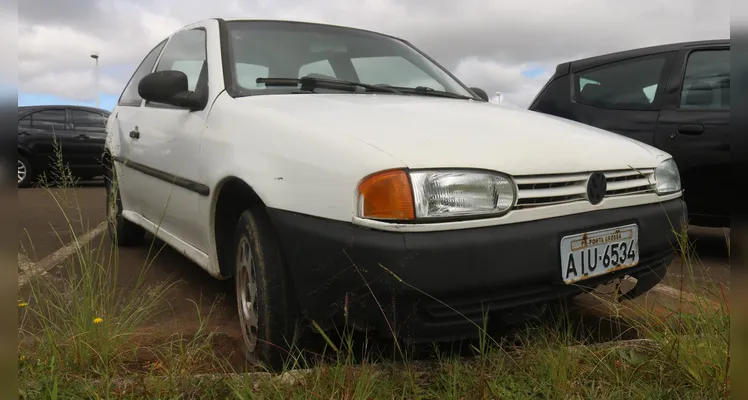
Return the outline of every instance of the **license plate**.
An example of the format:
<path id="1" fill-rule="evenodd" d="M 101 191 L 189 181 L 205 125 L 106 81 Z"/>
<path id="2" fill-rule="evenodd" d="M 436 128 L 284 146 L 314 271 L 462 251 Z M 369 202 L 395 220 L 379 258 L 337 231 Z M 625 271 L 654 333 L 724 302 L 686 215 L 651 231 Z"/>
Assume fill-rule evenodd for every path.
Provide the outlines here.
<path id="1" fill-rule="evenodd" d="M 619 227 L 566 236 L 562 238 L 560 245 L 561 265 L 561 275 L 564 282 L 569 284 L 633 266 L 639 264 L 638 227 L 635 223 Z"/>

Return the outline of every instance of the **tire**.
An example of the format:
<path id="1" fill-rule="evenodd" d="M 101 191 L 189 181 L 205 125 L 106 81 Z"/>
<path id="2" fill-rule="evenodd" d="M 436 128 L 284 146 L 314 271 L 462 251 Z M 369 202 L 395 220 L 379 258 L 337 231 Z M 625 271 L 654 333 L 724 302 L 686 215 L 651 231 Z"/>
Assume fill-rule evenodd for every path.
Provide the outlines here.
<path id="1" fill-rule="evenodd" d="M 273 371 L 283 370 L 285 358 L 301 339 L 295 324 L 300 320 L 299 307 L 286 271 L 280 246 L 272 226 L 263 209 L 250 209 L 242 213 L 236 226 L 233 238 L 232 257 L 238 312 L 244 342 L 245 356 L 250 363 L 260 364 Z M 252 290 L 255 294 L 252 299 Z"/>
<path id="2" fill-rule="evenodd" d="M 24 188 L 31 186 L 31 185 L 35 178 L 33 169 L 29 160 L 25 157 L 19 154 L 18 157 L 18 187 Z M 22 171 L 23 169 L 23 178 L 21 178 Z"/>
<path id="3" fill-rule="evenodd" d="M 122 215 L 122 204 L 119 190 L 114 190 L 111 179 L 105 178 L 106 192 L 106 199 L 107 203 L 106 208 L 106 214 L 108 225 L 108 234 L 111 240 L 117 245 L 123 247 L 135 246 L 141 243 L 145 235 L 145 229 L 126 219 Z"/>

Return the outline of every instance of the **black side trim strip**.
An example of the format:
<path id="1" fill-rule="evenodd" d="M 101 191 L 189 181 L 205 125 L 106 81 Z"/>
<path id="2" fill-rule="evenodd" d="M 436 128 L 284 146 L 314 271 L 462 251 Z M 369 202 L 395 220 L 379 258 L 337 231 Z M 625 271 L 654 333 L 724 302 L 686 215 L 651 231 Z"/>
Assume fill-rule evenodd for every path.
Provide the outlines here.
<path id="1" fill-rule="evenodd" d="M 208 196 L 210 193 L 210 189 L 207 185 L 161 171 L 139 163 L 128 160 L 120 156 L 114 156 L 113 160 L 127 167 L 169 183 L 172 183 L 178 186 L 197 193 L 203 196 Z"/>

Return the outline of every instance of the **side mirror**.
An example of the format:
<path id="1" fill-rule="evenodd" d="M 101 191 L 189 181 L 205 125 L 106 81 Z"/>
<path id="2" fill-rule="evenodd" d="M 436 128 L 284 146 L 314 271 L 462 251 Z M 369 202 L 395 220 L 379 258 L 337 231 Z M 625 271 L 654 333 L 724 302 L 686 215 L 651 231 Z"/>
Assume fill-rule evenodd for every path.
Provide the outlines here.
<path id="1" fill-rule="evenodd" d="M 140 96 L 147 101 L 172 105 L 187 108 L 191 110 L 198 110 L 204 107 L 204 101 L 195 92 L 188 90 L 188 78 L 184 72 L 173 70 L 165 70 L 151 73 L 142 78 L 138 85 L 138 92 Z"/>
<path id="2" fill-rule="evenodd" d="M 482 99 L 487 102 L 489 101 L 489 98 L 486 92 L 483 90 L 479 88 L 475 87 L 471 87 L 470 90 L 471 90 Z"/>

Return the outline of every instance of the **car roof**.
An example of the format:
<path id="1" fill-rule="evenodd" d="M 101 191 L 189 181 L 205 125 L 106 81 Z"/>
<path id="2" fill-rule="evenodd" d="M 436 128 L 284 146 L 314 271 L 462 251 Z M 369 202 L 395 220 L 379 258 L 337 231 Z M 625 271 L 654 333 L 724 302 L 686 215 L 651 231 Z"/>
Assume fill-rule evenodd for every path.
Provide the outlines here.
<path id="1" fill-rule="evenodd" d="M 591 66 L 602 64 L 619 60 L 643 56 L 665 52 L 678 51 L 685 48 L 698 46 L 711 45 L 730 45 L 730 39 L 714 39 L 712 40 L 705 40 L 678 42 L 659 45 L 642 47 L 607 53 L 585 58 L 569 61 L 573 70 L 577 70 L 584 69 Z M 559 65 L 562 65 L 567 63 L 563 63 Z"/>
<path id="2" fill-rule="evenodd" d="M 351 26 L 306 21 L 278 19 L 257 19 L 235 18 L 224 19 L 220 18 L 215 19 L 222 22 L 255 22 L 266 23 L 270 22 L 275 23 L 281 23 L 296 24 L 312 26 L 329 27 L 345 29 L 389 37 L 402 41 L 404 41 L 403 39 L 395 36 L 376 31 L 353 27 Z"/>

